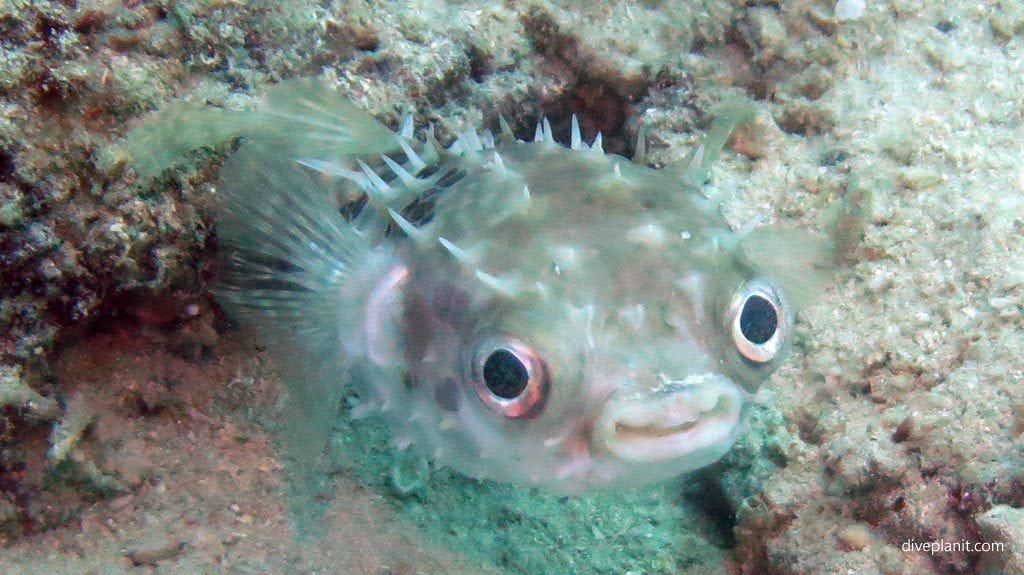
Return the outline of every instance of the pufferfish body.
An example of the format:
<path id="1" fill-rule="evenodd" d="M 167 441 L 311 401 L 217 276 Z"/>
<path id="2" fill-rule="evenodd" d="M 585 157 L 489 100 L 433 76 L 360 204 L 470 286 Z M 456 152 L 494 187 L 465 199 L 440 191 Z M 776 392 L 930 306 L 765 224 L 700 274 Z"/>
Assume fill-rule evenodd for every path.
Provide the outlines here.
<path id="1" fill-rule="evenodd" d="M 680 168 L 654 169 L 602 150 L 599 139 L 588 146 L 574 121 L 570 147 L 558 145 L 545 121 L 531 142 L 518 141 L 504 123 L 499 138 L 467 131 L 449 148 L 414 138 L 410 123 L 395 134 L 328 88 L 312 81 L 292 81 L 275 88 L 262 109 L 246 113 L 241 144 L 222 169 L 217 190 L 223 205 L 218 235 L 231 257 L 219 296 L 230 313 L 256 328 L 281 369 L 298 415 L 290 422 L 289 441 L 312 453 L 320 449 L 341 394 L 352 385 L 365 411 L 378 413 L 388 421 L 396 444 L 472 477 L 540 486 L 567 493 L 656 482 L 708 465 L 726 453 L 742 430 L 752 395 L 782 360 L 792 335 L 794 312 L 822 288 L 830 263 L 829 244 L 806 232 L 765 227 L 735 233 L 700 189 L 732 128 L 749 118 L 749 106 L 723 107 L 706 138 Z M 224 115 L 206 126 L 244 124 Z"/>

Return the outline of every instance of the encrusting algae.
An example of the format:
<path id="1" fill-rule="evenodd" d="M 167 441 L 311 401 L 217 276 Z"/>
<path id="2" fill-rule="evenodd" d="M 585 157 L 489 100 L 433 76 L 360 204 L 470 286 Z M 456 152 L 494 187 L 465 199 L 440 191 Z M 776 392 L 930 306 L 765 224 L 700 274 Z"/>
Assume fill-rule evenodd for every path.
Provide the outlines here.
<path id="1" fill-rule="evenodd" d="M 733 231 L 701 189 L 733 128 L 751 118 L 753 106 L 739 101 L 721 106 L 709 134 L 681 166 L 657 170 L 642 165 L 642 145 L 634 161 L 602 151 L 600 134 L 588 145 L 574 120 L 569 147 L 556 144 L 547 121 L 539 122 L 533 142 L 518 141 L 503 120 L 500 136 L 468 130 L 446 149 L 429 133 L 417 140 L 410 117 L 395 134 L 320 82 L 294 79 L 274 87 L 259 110 L 237 112 L 173 105 L 130 135 L 128 145 L 143 176 L 154 174 L 191 149 L 240 137 L 242 142 L 224 165 L 217 188 L 223 207 L 218 233 L 231 258 L 218 296 L 231 314 L 257 329 L 285 377 L 293 408 L 284 444 L 300 464 L 319 455 L 344 390 L 353 385 L 363 413 L 379 413 L 390 423 L 394 444 L 473 477 L 540 486 L 567 493 L 651 483 L 708 465 L 726 452 L 743 429 L 746 410 L 760 384 L 780 365 L 791 339 L 794 313 L 812 301 L 832 276 L 833 244 L 806 231 L 765 227 Z"/>

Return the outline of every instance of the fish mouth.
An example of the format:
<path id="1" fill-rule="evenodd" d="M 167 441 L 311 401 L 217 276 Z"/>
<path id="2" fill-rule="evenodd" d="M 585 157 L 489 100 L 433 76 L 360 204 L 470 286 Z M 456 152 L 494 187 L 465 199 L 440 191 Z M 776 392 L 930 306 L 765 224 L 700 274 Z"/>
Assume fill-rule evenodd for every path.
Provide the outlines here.
<path id="1" fill-rule="evenodd" d="M 693 459 L 696 467 L 707 463 L 696 464 L 696 460 L 716 459 L 728 450 L 736 436 L 741 423 L 744 394 L 741 388 L 725 377 L 712 374 L 703 374 L 672 383 L 643 396 L 611 399 L 595 423 L 593 440 L 596 447 L 621 459 L 638 462 L 662 462 L 670 460 Z"/>

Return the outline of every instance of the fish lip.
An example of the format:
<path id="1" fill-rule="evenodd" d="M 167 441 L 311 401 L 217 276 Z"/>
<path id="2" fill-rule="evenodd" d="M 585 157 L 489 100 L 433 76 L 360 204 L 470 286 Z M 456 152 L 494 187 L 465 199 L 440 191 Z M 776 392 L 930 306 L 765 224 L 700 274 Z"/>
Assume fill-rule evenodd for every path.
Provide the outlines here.
<path id="1" fill-rule="evenodd" d="M 642 396 L 611 398 L 596 421 L 592 441 L 596 451 L 602 451 L 622 460 L 645 463 L 707 458 L 708 453 L 722 454 L 730 447 L 742 422 L 743 405 L 746 394 L 740 386 L 720 374 L 701 374 L 670 383 Z"/>

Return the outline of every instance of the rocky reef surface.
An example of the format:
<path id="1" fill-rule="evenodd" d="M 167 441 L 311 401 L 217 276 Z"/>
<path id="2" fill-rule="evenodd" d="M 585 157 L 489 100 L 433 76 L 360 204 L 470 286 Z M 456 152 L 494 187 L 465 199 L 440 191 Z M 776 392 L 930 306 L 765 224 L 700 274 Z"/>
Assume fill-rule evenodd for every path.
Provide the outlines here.
<path id="1" fill-rule="evenodd" d="M 947 3 L 902 0 L 839 3 L 813 1 L 576 2 L 241 2 L 208 0 L 152 2 L 9 0 L 0 11 L 0 573 L 362 573 L 927 574 L 1024 573 L 1024 556 L 1024 220 L 1024 5 L 1017 0 Z M 322 531 L 301 541 L 291 535 L 281 467 L 270 444 L 280 407 L 276 374 L 251 337 L 227 324 L 208 290 L 217 268 L 214 174 L 228 149 L 206 149 L 154 178 L 140 179 L 121 145 L 125 132 L 173 98 L 231 108 L 248 107 L 268 84 L 295 76 L 321 76 L 392 127 L 408 112 L 421 128 L 433 122 L 442 141 L 470 126 L 496 127 L 499 113 L 524 137 L 543 114 L 567 140 L 569 115 L 577 114 L 588 138 L 602 130 L 606 150 L 629 154 L 641 128 L 648 134 L 648 160 L 659 165 L 681 159 L 707 126 L 709 110 L 724 97 L 740 93 L 757 101 L 759 118 L 735 137 L 711 184 L 736 226 L 756 218 L 822 229 L 837 206 L 854 198 L 863 211 L 862 237 L 835 287 L 800 319 L 798 343 L 788 363 L 770 381 L 749 433 L 724 460 L 698 475 L 639 491 L 570 498 L 465 479 L 441 469 L 409 497 L 389 487 L 394 457 L 379 423 L 338 418 L 335 467 L 323 487 Z"/>

